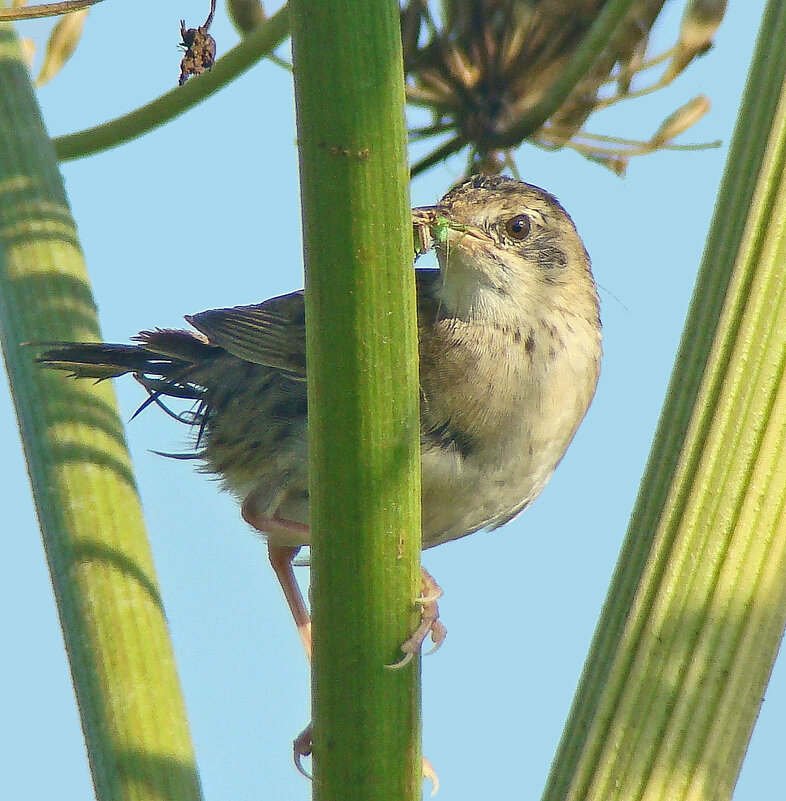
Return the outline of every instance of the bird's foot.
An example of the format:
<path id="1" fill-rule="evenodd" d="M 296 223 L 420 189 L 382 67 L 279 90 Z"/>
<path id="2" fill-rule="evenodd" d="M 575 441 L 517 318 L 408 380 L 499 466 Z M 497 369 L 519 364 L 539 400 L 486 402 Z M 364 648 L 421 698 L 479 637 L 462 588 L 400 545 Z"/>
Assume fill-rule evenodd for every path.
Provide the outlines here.
<path id="1" fill-rule="evenodd" d="M 438 600 L 443 594 L 442 589 L 425 569 L 421 568 L 422 578 L 421 595 L 415 602 L 421 606 L 421 622 L 409 638 L 400 646 L 404 656 L 399 661 L 387 666 L 392 669 L 398 669 L 403 667 L 411 661 L 413 657 L 420 649 L 426 639 L 429 635 L 434 645 L 426 654 L 430 654 L 439 649 L 443 643 L 447 633 L 445 626 L 439 620 Z"/>
<path id="2" fill-rule="evenodd" d="M 293 754 L 296 767 L 301 774 L 308 779 L 312 778 L 302 765 L 302 757 L 312 756 L 312 727 L 310 723 L 304 730 L 293 742 Z M 435 796 L 439 788 L 439 778 L 432 764 L 428 758 L 424 756 L 422 758 L 422 772 L 423 778 L 431 781 L 432 785 L 431 797 Z"/>
<path id="3" fill-rule="evenodd" d="M 312 726 L 310 723 L 298 736 L 293 742 L 293 752 L 294 762 L 297 769 L 305 778 L 312 779 L 311 775 L 306 771 L 302 764 L 302 758 L 312 755 Z"/>
<path id="4" fill-rule="evenodd" d="M 438 775 L 431 762 L 427 757 L 423 756 L 422 759 L 422 772 L 423 778 L 431 781 L 432 785 L 432 790 L 429 796 L 434 797 L 438 792 L 440 784 Z"/>

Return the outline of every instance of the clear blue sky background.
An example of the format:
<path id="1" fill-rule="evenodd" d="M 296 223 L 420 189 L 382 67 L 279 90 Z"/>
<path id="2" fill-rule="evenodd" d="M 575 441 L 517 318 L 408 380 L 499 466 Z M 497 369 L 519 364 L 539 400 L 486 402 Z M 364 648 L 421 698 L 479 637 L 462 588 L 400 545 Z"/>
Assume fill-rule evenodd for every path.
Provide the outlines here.
<path id="1" fill-rule="evenodd" d="M 492 534 L 480 534 L 426 553 L 424 562 L 446 590 L 441 612 L 450 634 L 440 653 L 424 661 L 424 747 L 443 780 L 441 798 L 539 798 L 565 719 L 632 507 L 667 383 L 702 248 L 763 4 L 732 2 L 714 50 L 667 90 L 591 119 L 594 132 L 647 138 L 667 114 L 699 92 L 711 96 L 714 109 L 684 140 L 724 140 L 721 151 L 657 154 L 635 161 L 623 180 L 569 152 L 546 154 L 527 146 L 517 156 L 523 178 L 555 193 L 573 216 L 591 255 L 603 302 L 605 357 L 597 398 L 569 453 L 541 498 L 517 521 Z M 212 100 L 140 141 L 63 168 L 108 341 L 123 341 L 143 327 L 182 325 L 182 315 L 212 307 L 255 302 L 302 286 L 299 206 L 291 77 L 276 66 L 264 62 Z M 129 434 L 207 800 L 309 799 L 310 785 L 292 768 L 290 742 L 309 720 L 308 669 L 261 543 L 241 521 L 235 502 L 189 465 L 152 455 L 151 449 L 179 451 L 186 445 L 182 428 L 152 408 L 129 425 Z M 3 454 L 2 625 L 8 649 L 0 665 L 4 735 L 0 796 L 10 799 L 87 799 L 92 791 L 74 699 L 10 402 L 4 385 L 0 397 L 0 449 Z M 92 10 L 79 51 L 60 77 L 39 93 L 44 115 L 52 135 L 78 130 L 134 108 L 175 85 L 178 74 L 178 20 L 199 24 L 207 13 L 204 0 L 175 3 L 105 3 Z M 735 797 L 737 801 L 777 797 L 784 785 L 786 669 L 782 659 L 774 673 Z M 433 203 L 461 173 L 464 163 L 456 159 L 413 182 L 413 203 Z M 670 3 L 654 34 L 654 53 L 673 43 L 683 3 Z M 145 396 L 133 380 L 116 385 L 126 420 Z M 222 52 L 237 40 L 221 9 L 213 30 Z M 196 185 L 205 201 L 200 208 L 188 199 Z M 45 24 L 24 27 L 41 37 Z M 131 42 L 131 56 L 118 54 Z"/>

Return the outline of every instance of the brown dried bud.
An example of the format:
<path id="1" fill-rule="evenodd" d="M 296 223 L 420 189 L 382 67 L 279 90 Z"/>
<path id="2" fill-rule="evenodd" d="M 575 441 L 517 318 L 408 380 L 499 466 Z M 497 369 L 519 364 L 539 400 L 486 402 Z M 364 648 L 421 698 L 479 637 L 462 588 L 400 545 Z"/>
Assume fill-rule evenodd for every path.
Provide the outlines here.
<path id="1" fill-rule="evenodd" d="M 181 46 L 186 50 L 180 64 L 181 72 L 178 85 L 183 85 L 191 75 L 201 74 L 211 69 L 215 61 L 216 51 L 216 44 L 214 39 L 207 31 L 207 26 L 186 29 L 184 20 L 181 20 Z"/>

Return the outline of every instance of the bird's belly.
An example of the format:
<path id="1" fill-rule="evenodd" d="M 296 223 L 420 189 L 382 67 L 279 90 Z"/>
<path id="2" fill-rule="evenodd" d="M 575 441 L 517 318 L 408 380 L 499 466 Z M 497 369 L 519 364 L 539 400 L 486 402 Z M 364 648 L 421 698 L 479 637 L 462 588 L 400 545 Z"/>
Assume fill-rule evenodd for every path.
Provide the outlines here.
<path id="1" fill-rule="evenodd" d="M 450 540 L 459 538 L 484 528 L 495 528 L 516 516 L 538 496 L 548 482 L 563 452 L 561 447 L 557 452 L 531 451 L 527 445 L 510 451 L 503 459 L 483 458 L 483 453 L 464 458 L 456 452 L 430 451 L 422 455 L 422 531 L 423 547 L 428 548 Z"/>
<path id="2" fill-rule="evenodd" d="M 505 458 L 503 468 L 496 460 L 483 458 L 479 454 L 465 457 L 454 451 L 439 449 L 425 451 L 422 455 L 422 538 L 424 548 L 462 537 L 483 528 L 494 528 L 515 516 L 537 497 L 548 481 L 561 454 L 533 459 L 524 448 Z M 310 544 L 309 526 L 310 520 L 306 472 L 295 471 L 298 475 L 261 475 L 252 481 L 240 481 L 236 475 L 224 475 L 225 485 L 244 502 L 244 509 L 256 518 L 269 520 L 273 524 L 264 533 L 276 544 L 293 546 Z"/>
<path id="3" fill-rule="evenodd" d="M 422 542 L 425 549 L 484 529 L 493 529 L 512 519 L 532 502 L 545 487 L 568 446 L 588 404 L 588 397 L 573 390 L 573 382 L 563 382 L 551 392 L 542 392 L 536 402 L 522 403 L 529 413 L 500 409 L 488 418 L 496 423 L 486 427 L 483 438 L 470 436 L 424 439 L 421 455 L 422 481 Z M 266 532 L 273 543 L 285 545 L 309 545 L 310 508 L 308 493 L 308 464 L 306 423 L 304 418 L 284 439 L 285 445 L 274 450 L 249 447 L 247 432 L 240 438 L 244 451 L 237 454 L 229 442 L 217 443 L 211 440 L 208 454 L 214 456 L 210 468 L 222 475 L 225 485 L 234 492 L 255 519 L 272 523 Z"/>

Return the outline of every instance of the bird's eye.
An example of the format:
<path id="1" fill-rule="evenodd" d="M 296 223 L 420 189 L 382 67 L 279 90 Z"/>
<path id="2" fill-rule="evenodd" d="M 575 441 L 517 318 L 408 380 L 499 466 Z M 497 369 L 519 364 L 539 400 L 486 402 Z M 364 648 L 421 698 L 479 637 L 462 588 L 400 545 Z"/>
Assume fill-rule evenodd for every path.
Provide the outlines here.
<path id="1" fill-rule="evenodd" d="M 515 240 L 520 241 L 525 239 L 530 232 L 531 226 L 530 218 L 526 214 L 521 214 L 509 219 L 505 224 L 505 231 L 508 236 Z"/>

